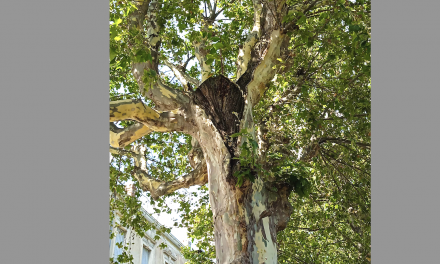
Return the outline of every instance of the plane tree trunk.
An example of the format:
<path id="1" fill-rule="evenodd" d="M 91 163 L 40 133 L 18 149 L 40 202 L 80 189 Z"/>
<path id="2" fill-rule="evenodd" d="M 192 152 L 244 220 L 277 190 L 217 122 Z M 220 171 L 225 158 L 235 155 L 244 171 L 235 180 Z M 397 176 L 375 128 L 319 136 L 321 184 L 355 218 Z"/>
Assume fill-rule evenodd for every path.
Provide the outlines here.
<path id="1" fill-rule="evenodd" d="M 232 134 L 239 132 L 241 127 L 245 125 L 252 127 L 252 116 L 244 117 L 245 104 L 245 91 L 240 87 L 225 77 L 219 76 L 207 79 L 194 93 L 192 109 L 198 130 L 194 135 L 202 148 L 207 165 L 209 192 L 210 190 L 210 202 L 213 214 L 217 263 L 277 263 L 276 232 L 285 228 L 292 209 L 287 199 L 291 189 L 287 187 L 280 188 L 277 192 L 269 190 L 262 178 L 257 175 L 254 184 L 247 179 L 241 186 L 237 186 L 237 178 L 233 176 L 233 172 L 241 169 L 238 160 L 234 159 L 240 152 L 240 137 L 230 138 Z"/>

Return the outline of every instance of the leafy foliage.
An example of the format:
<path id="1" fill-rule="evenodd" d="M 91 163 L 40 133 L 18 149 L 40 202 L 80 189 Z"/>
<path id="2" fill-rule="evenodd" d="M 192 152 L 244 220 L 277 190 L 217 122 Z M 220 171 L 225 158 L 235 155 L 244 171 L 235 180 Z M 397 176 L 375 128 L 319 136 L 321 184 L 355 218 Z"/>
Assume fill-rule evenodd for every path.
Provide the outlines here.
<path id="1" fill-rule="evenodd" d="M 257 158 L 258 143 L 253 139 L 251 134 L 246 131 L 248 130 L 244 129 L 243 130 L 230 136 L 232 138 L 241 136 L 244 141 L 241 147 L 241 151 L 239 157 L 233 158 L 238 160 L 240 164 L 240 170 L 234 171 L 234 176 L 237 177 L 237 186 L 240 187 L 247 178 L 249 180 L 254 183 L 255 177 L 258 173 L 264 173 L 264 169 L 262 167 L 257 161 L 258 157 Z"/>
<path id="2" fill-rule="evenodd" d="M 264 173 L 295 188 L 289 199 L 294 210 L 287 228 L 278 233 L 278 263 L 364 263 L 370 260 L 371 218 L 371 152 L 371 76 L 371 2 L 366 0 L 357 1 L 317 1 L 317 6 L 305 13 L 297 9 L 304 1 L 290 0 L 285 3 L 292 8 L 280 21 L 285 24 L 296 21 L 297 28 L 289 33 L 288 55 L 278 59 L 277 74 L 253 112 L 256 126 L 263 129 L 268 148 L 265 154 L 267 165 L 259 164 L 257 154 L 259 149 L 256 139 L 244 131 L 234 136 L 245 137 L 238 159 L 243 169 L 235 173 L 239 187 L 246 179 L 253 181 L 256 173 Z M 207 64 L 212 64 L 214 74 L 222 74 L 235 79 L 237 53 L 253 24 L 253 1 L 216 1 L 218 10 L 224 9 L 213 25 L 206 30 L 201 30 L 201 22 L 207 14 L 202 1 L 185 0 L 177 1 L 163 0 L 158 14 L 162 47 L 159 60 L 166 59 L 177 65 L 187 64 L 186 75 L 198 79 L 202 71 L 196 59 L 192 43 L 203 38 L 207 40 Z M 110 1 L 110 100 L 142 98 L 147 105 L 154 107 L 154 103 L 140 95 L 139 88 L 131 73 L 132 62 L 151 62 L 151 54 L 142 41 L 142 27 L 133 27 L 127 17 L 137 10 L 132 1 Z M 183 220 L 175 225 L 188 228 L 189 236 L 197 242 L 198 252 L 185 247 L 182 252 L 189 263 L 210 263 L 215 256 L 212 218 L 207 187 L 200 187 L 197 191 L 190 194 L 179 191 L 168 196 L 180 205 L 178 210 Z M 140 235 L 152 227 L 141 215 L 139 198 L 143 195 L 149 197 L 149 193 L 143 193 L 132 176 L 133 160 L 114 154 L 110 164 L 110 224 L 116 211 L 121 213 L 121 225 L 131 227 Z M 191 137 L 180 133 L 152 133 L 133 143 L 147 146 L 148 170 L 157 179 L 170 181 L 192 170 L 186 157 L 191 148 Z M 157 78 L 170 87 L 183 90 L 181 86 L 165 66 L 160 66 L 157 72 L 146 72 L 143 78 Z M 122 184 L 132 179 L 138 186 L 135 199 L 126 195 Z M 158 212 L 172 213 L 166 204 L 164 196 L 150 205 Z M 117 126 L 127 127 L 134 122 L 122 121 Z M 308 159 L 302 159 L 304 153 L 312 153 Z M 119 262 L 129 261 L 128 257 Z"/>

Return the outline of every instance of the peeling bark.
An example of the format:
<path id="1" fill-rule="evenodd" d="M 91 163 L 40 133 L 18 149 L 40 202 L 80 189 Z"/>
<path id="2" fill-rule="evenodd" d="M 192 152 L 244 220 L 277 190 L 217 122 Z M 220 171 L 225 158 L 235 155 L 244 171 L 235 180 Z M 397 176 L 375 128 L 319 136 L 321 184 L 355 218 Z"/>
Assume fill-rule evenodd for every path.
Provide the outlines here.
<path id="1" fill-rule="evenodd" d="M 243 254 L 240 247 L 241 243 L 240 236 L 238 212 L 238 207 L 233 187 L 226 180 L 231 173 L 231 156 L 225 144 L 221 135 L 212 122 L 201 107 L 194 105 L 193 110 L 197 117 L 196 122 L 200 130 L 197 132 L 196 137 L 202 147 L 207 164 L 208 174 L 208 184 L 210 196 L 210 204 L 213 212 L 213 216 L 215 235 L 215 241 L 217 256 L 217 263 L 232 263 Z"/>
<path id="2" fill-rule="evenodd" d="M 252 57 L 251 52 L 254 46 L 261 35 L 261 30 L 262 8 L 262 2 L 258 0 L 253 1 L 254 11 L 254 24 L 252 30 L 249 34 L 242 48 L 240 48 L 239 53 L 237 60 L 237 70 L 236 79 L 238 80 L 245 73 L 248 68 L 248 65 Z"/>
<path id="3" fill-rule="evenodd" d="M 179 189 L 186 188 L 197 185 L 201 186 L 206 184 L 208 180 L 207 166 L 205 161 L 202 161 L 194 170 L 187 174 L 173 181 L 168 182 L 156 180 L 145 171 L 140 169 L 139 167 L 135 167 L 134 173 L 140 184 L 141 188 L 145 191 L 149 191 L 153 199 L 156 199 L 164 195 L 172 193 Z"/>
<path id="4" fill-rule="evenodd" d="M 110 122 L 112 122 L 130 119 L 141 123 L 153 131 L 162 132 L 169 132 L 174 131 L 187 132 L 189 131 L 183 113 L 177 111 L 176 113 L 170 112 L 159 112 L 145 105 L 141 100 L 129 99 L 127 100 L 114 101 L 110 102 Z"/>
<path id="5" fill-rule="evenodd" d="M 153 131 L 148 127 L 140 123 L 137 123 L 126 128 L 121 128 L 115 127 L 117 126 L 110 122 L 110 146 L 117 148 L 122 148 L 128 145 L 138 139 L 148 134 Z"/>
<path id="6" fill-rule="evenodd" d="M 291 207 L 287 200 L 291 190 L 286 187 L 281 187 L 275 192 L 269 184 L 259 174 L 254 184 L 246 180 L 242 187 L 236 187 L 236 179 L 233 175 L 234 171 L 240 170 L 240 166 L 234 158 L 240 152 L 237 138 L 231 139 L 230 135 L 239 132 L 241 127 L 253 128 L 252 111 L 252 104 L 246 99 L 247 95 L 243 88 L 223 76 L 208 78 L 192 95 L 189 110 L 184 114 L 174 114 L 170 112 L 158 112 L 143 105 L 139 100 L 127 100 L 111 102 L 110 113 L 110 121 L 116 121 L 122 119 L 132 119 L 141 123 L 126 129 L 113 129 L 113 134 L 133 139 L 128 134 L 136 135 L 136 131 L 147 132 L 148 128 L 154 131 L 183 131 L 193 136 L 193 149 L 189 154 L 190 162 L 193 167 L 194 171 L 174 181 L 165 182 L 154 179 L 147 171 L 145 157 L 141 148 L 133 148 L 133 156 L 135 160 L 136 168 L 133 172 L 144 191 L 149 191 L 154 198 L 170 193 L 178 189 L 207 183 L 210 191 L 210 202 L 213 213 L 217 259 L 217 263 L 227 264 L 234 263 L 277 263 L 276 240 L 276 233 L 285 228 L 291 213 Z M 117 153 L 122 153 L 127 151 L 112 149 Z"/>
<path id="7" fill-rule="evenodd" d="M 287 199 L 292 190 L 285 187 L 281 188 L 278 192 L 270 191 L 263 178 L 258 178 L 254 184 L 247 181 L 240 188 L 235 185 L 236 181 L 232 174 L 236 170 L 240 170 L 239 164 L 233 158 L 238 149 L 238 141 L 228 139 L 230 135 L 239 131 L 239 120 L 249 119 L 248 125 L 253 125 L 251 110 L 248 117 L 244 117 L 245 101 L 241 88 L 223 76 L 208 78 L 194 93 L 194 104 L 192 108 L 197 126 L 199 130 L 195 135 L 204 153 L 208 168 L 208 181 L 210 193 L 210 202 L 213 213 L 217 259 L 217 263 L 277 263 L 276 238 L 276 233 L 286 227 L 292 209 Z"/>
<path id="8" fill-rule="evenodd" d="M 207 49 L 206 48 L 206 40 L 204 39 L 199 42 L 195 42 L 194 44 L 196 57 L 198 59 L 201 69 L 201 81 L 203 82 L 208 79 L 211 75 L 211 69 L 212 71 L 211 65 L 206 63 L 207 58 L 205 57 L 208 53 Z"/>
<path id="9" fill-rule="evenodd" d="M 248 84 L 248 89 L 252 105 L 256 104 L 262 96 L 267 88 L 268 83 L 272 80 L 275 75 L 276 71 L 275 67 L 277 64 L 277 58 L 280 58 L 281 50 L 285 43 L 286 35 L 282 34 L 280 30 L 274 30 L 270 36 L 270 43 L 266 49 L 263 54 L 264 58 L 258 65 L 255 69 L 253 73 L 253 78 Z"/>
<path id="10" fill-rule="evenodd" d="M 244 201 L 247 232 L 247 250 L 249 253 L 249 263 L 277 263 L 277 249 L 276 236 L 277 232 L 282 230 L 286 227 L 293 209 L 288 200 L 288 196 L 292 190 L 287 186 L 279 187 L 275 190 L 270 190 L 262 179 L 258 177 L 247 194 Z"/>

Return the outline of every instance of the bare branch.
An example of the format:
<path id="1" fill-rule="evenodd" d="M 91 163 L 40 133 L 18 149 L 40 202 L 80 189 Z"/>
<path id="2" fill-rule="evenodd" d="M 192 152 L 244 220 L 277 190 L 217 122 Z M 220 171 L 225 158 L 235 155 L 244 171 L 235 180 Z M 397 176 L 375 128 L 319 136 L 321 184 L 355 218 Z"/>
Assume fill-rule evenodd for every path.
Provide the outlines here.
<path id="1" fill-rule="evenodd" d="M 324 118 L 319 119 L 321 120 L 335 120 L 335 118 L 338 119 L 346 119 L 350 117 L 340 116 L 342 117 L 338 117 L 332 118 L 334 117 Z M 356 115 L 351 116 L 353 117 L 365 117 L 370 115 L 368 114 L 358 114 Z"/>
<path id="2" fill-rule="evenodd" d="M 109 151 L 111 154 L 120 155 L 121 155 L 133 157 L 137 155 L 135 152 L 127 150 L 116 148 L 115 148 L 111 146 L 110 147 Z"/>
<path id="3" fill-rule="evenodd" d="M 321 149 L 319 145 L 325 142 L 331 142 L 339 144 L 345 143 L 350 145 L 351 141 L 345 139 L 337 138 L 317 138 L 313 135 L 310 140 L 310 142 L 302 151 L 299 160 L 302 161 L 307 162 L 318 155 Z M 355 142 L 356 145 L 363 148 L 369 148 L 372 146 L 368 143 Z M 291 156 L 291 153 L 283 153 L 283 149 L 278 149 L 278 153 L 282 154 L 287 157 Z M 289 142 L 289 138 L 284 138 L 283 142 L 280 142 L 284 144 L 285 144 Z"/>
<path id="4" fill-rule="evenodd" d="M 195 55 L 191 56 L 188 55 L 188 57 L 184 64 L 182 66 L 182 71 L 185 72 L 186 70 L 186 68 L 188 64 L 191 60 L 195 58 Z"/>
<path id="5" fill-rule="evenodd" d="M 350 144 L 351 144 L 351 141 L 349 140 L 344 139 L 340 138 L 320 138 L 319 140 L 319 144 L 321 144 L 327 141 L 339 144 L 343 143 Z M 361 147 L 365 148 L 369 148 L 372 146 L 368 143 L 355 142 L 353 143 Z"/>

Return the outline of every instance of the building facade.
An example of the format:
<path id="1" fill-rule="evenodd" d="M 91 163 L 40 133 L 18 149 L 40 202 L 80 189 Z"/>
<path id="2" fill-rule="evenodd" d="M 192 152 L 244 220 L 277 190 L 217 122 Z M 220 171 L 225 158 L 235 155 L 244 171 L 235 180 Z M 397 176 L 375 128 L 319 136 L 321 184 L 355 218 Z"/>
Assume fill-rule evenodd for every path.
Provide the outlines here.
<path id="1" fill-rule="evenodd" d="M 123 227 L 119 227 L 112 231 L 117 235 L 109 241 L 110 255 L 110 259 L 114 259 L 124 251 L 115 244 L 121 242 L 128 247 L 127 253 L 133 255 L 133 264 L 184 264 L 185 260 L 180 251 L 183 244 L 175 237 L 171 234 L 167 233 L 160 235 L 160 239 L 155 241 L 154 238 L 156 234 L 155 230 L 148 230 L 143 238 L 139 236 L 133 231 Z M 142 207 L 142 213 L 148 221 L 158 227 L 161 227 L 160 223 L 145 210 Z M 126 189 L 129 194 L 133 191 L 133 186 L 128 185 Z M 163 243 L 166 244 L 166 248 L 162 249 L 158 246 Z M 114 221 L 119 222 L 119 217 L 117 214 Z"/>

